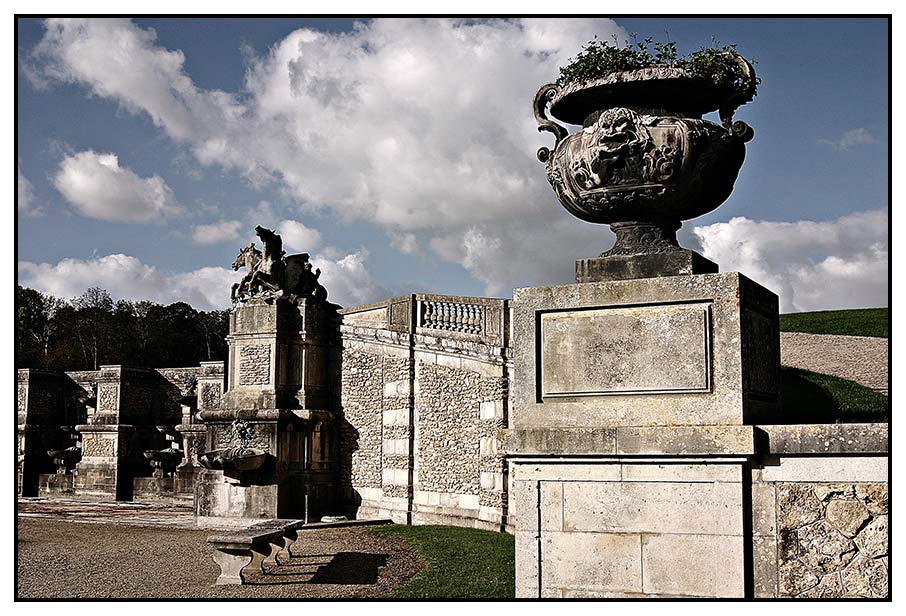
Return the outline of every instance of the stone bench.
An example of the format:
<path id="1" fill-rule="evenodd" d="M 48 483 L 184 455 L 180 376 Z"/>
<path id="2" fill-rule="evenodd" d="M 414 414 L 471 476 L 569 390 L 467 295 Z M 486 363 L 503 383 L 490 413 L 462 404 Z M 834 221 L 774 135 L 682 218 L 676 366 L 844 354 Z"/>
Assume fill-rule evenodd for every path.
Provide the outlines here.
<path id="1" fill-rule="evenodd" d="M 297 530 L 304 525 L 304 520 L 280 519 L 263 521 L 247 528 L 224 532 L 208 537 L 207 541 L 214 549 L 214 559 L 221 569 L 220 575 L 216 581 L 215 585 L 233 585 L 246 583 L 248 575 L 262 575 L 264 562 L 278 563 L 282 559 L 287 561 L 290 557 L 290 547 L 298 538 Z"/>

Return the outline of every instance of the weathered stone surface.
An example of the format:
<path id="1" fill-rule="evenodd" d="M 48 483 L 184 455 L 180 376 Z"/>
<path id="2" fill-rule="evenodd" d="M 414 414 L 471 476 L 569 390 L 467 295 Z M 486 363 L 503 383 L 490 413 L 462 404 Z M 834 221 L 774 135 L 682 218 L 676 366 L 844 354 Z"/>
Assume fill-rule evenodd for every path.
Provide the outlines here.
<path id="1" fill-rule="evenodd" d="M 740 484 L 728 483 L 695 483 L 617 482 L 605 483 L 567 482 L 563 488 L 563 524 L 565 530 L 586 531 L 674 533 L 692 533 L 706 535 L 742 535 L 741 503 L 742 491 Z"/>
<path id="2" fill-rule="evenodd" d="M 778 564 L 776 538 L 769 536 L 752 536 L 753 578 L 753 590 L 756 598 L 772 598 L 777 596 L 777 568 Z"/>
<path id="3" fill-rule="evenodd" d="M 743 536 L 701 535 L 684 535 L 664 534 L 660 535 L 648 535 L 643 538 L 642 551 L 643 591 L 647 593 L 683 595 L 705 597 L 742 597 L 744 593 Z"/>
<path id="4" fill-rule="evenodd" d="M 778 516 L 778 522 L 784 529 L 795 529 L 818 520 L 822 513 L 821 505 L 809 485 L 791 484 L 779 484 L 777 496 Z"/>
<path id="5" fill-rule="evenodd" d="M 660 393 L 684 391 L 708 391 L 710 384 L 709 339 L 709 303 L 658 306 L 614 307 L 590 310 L 542 313 L 539 332 L 541 355 L 540 391 L 542 398 L 588 396 L 624 393 Z"/>
<path id="6" fill-rule="evenodd" d="M 780 482 L 825 483 L 886 482 L 888 478 L 888 462 L 886 456 L 849 456 L 843 455 L 831 456 L 816 455 L 812 456 L 780 456 L 778 465 L 766 465 L 762 470 L 763 481 Z"/>
<path id="7" fill-rule="evenodd" d="M 854 495 L 854 489 L 852 484 L 816 484 L 813 489 L 815 495 L 820 501 L 825 502 L 832 497 L 848 497 Z"/>
<path id="8" fill-rule="evenodd" d="M 869 557 L 877 557 L 887 555 L 888 553 L 889 519 L 887 514 L 877 516 L 873 519 L 861 530 L 855 540 L 860 552 Z"/>
<path id="9" fill-rule="evenodd" d="M 869 511 L 860 501 L 852 499 L 834 498 L 827 504 L 825 515 L 827 522 L 848 537 L 854 537 L 870 517 Z"/>
<path id="10" fill-rule="evenodd" d="M 566 587 L 614 591 L 642 592 L 641 537 L 634 534 L 547 532 L 542 535 L 542 585 L 546 588 Z"/>
<path id="11" fill-rule="evenodd" d="M 633 255 L 617 255 L 576 260 L 576 283 L 597 282 L 666 276 L 718 273 L 719 269 L 718 264 L 691 250 L 681 249 L 668 252 Z"/>
<path id="12" fill-rule="evenodd" d="M 839 573 L 835 572 L 822 576 L 818 584 L 812 588 L 798 595 L 799 598 L 838 598 L 842 596 L 843 592 Z"/>
<path id="13" fill-rule="evenodd" d="M 789 425 L 759 425 L 757 429 L 767 437 L 763 439 L 769 449 L 764 453 L 779 454 L 794 454 L 865 453 L 874 454 L 885 453 L 889 450 L 888 433 L 888 425 L 884 423 L 855 423 L 851 424 L 811 424 Z"/>
<path id="14" fill-rule="evenodd" d="M 883 559 L 872 559 L 860 554 L 853 561 L 841 574 L 843 590 L 846 596 L 859 597 L 876 597 L 883 598 L 888 596 L 889 588 L 889 576 L 888 567 Z"/>
<path id="15" fill-rule="evenodd" d="M 856 484 L 855 489 L 856 495 L 864 502 L 871 513 L 876 514 L 884 514 L 888 512 L 889 505 L 888 488 L 887 484 L 874 483 L 876 484 Z"/>
<path id="16" fill-rule="evenodd" d="M 785 560 L 779 565 L 778 591 L 781 596 L 794 596 L 813 588 L 819 583 L 819 577 L 801 562 L 797 560 Z"/>
<path id="17" fill-rule="evenodd" d="M 797 532 L 801 561 L 814 571 L 821 571 L 827 573 L 838 570 L 850 562 L 855 555 L 856 547 L 853 541 L 827 523 L 822 521 L 800 528 Z"/>

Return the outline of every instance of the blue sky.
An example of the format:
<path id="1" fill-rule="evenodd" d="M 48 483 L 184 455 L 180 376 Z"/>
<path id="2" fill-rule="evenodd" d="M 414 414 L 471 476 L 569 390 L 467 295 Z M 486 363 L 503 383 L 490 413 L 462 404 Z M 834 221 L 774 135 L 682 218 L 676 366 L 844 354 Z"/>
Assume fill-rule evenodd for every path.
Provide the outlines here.
<path id="1" fill-rule="evenodd" d="M 531 97 L 587 39 L 634 32 L 663 39 L 666 31 L 684 54 L 710 42 L 736 43 L 763 80 L 756 100 L 736 113 L 756 130 L 734 193 L 720 209 L 684 225 L 680 242 L 719 262 L 724 271 L 739 270 L 779 293 L 784 311 L 887 305 L 888 28 L 881 19 L 538 19 L 499 21 L 385 20 L 161 18 L 50 23 L 18 19 L 18 255 L 20 283 L 68 298 L 95 284 L 128 299 L 185 300 L 200 308 L 227 307 L 232 260 L 258 222 L 280 229 L 291 251 L 310 251 L 334 300 L 349 306 L 407 292 L 510 296 L 514 286 L 569 283 L 575 258 L 592 256 L 611 246 L 610 230 L 575 220 L 559 206 L 533 153 L 551 137 L 536 133 L 531 115 Z"/>

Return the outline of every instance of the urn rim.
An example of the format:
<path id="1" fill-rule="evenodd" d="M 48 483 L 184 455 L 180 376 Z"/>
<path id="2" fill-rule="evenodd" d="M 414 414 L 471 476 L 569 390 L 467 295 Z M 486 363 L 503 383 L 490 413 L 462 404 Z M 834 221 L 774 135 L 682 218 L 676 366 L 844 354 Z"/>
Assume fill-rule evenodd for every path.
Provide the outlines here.
<path id="1" fill-rule="evenodd" d="M 712 80 L 691 74 L 687 69 L 661 65 L 639 69 L 618 72 L 587 81 L 557 87 L 550 97 L 550 114 L 563 122 L 581 126 L 592 113 L 607 108 L 620 107 L 665 110 L 688 117 L 699 118 L 706 113 L 716 111 L 722 107 L 739 92 L 739 88 L 727 82 L 716 83 Z"/>

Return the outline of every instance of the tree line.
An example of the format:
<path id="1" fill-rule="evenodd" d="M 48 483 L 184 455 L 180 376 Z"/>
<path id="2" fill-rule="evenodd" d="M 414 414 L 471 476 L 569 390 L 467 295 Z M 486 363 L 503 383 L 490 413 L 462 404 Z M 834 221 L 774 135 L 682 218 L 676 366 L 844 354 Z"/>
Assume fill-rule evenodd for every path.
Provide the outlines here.
<path id="1" fill-rule="evenodd" d="M 227 356 L 228 310 L 198 311 L 187 303 L 177 302 L 166 306 L 150 301 L 113 300 L 106 290 L 95 286 L 70 301 L 17 285 L 16 306 L 16 367 L 61 371 L 96 370 L 101 365 L 125 365 L 154 368 L 195 366 L 202 361 L 224 360 Z"/>

